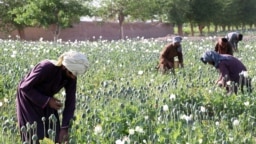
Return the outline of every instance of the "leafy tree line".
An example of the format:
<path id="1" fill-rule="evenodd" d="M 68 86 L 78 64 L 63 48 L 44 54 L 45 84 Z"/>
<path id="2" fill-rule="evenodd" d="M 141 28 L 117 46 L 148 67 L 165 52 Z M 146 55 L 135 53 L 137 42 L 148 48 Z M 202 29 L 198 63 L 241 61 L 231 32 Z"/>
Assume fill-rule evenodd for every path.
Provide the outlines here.
<path id="1" fill-rule="evenodd" d="M 0 16 L 0 27 L 1 31 L 9 32 L 16 29 L 21 37 L 22 39 L 24 36 L 24 28 L 29 27 L 42 27 L 46 28 L 53 27 L 53 35 L 56 40 L 62 28 L 72 27 L 72 24 L 79 22 L 80 16 L 93 16 L 102 18 L 103 21 L 117 21 L 120 26 L 120 38 L 124 38 L 123 25 L 126 21 L 141 21 L 156 20 L 161 22 L 170 23 L 177 27 L 179 35 L 183 35 L 183 29 L 184 24 L 189 24 L 190 26 L 191 35 L 194 35 L 194 27 L 197 26 L 201 36 L 204 28 L 209 28 L 212 24 L 215 28 L 215 32 L 217 32 L 219 27 L 223 30 L 230 30 L 232 27 L 238 29 L 239 27 L 243 28 L 247 26 L 253 27 L 256 22 L 256 18 L 254 15 L 256 12 L 256 0 L 173 0 L 94 0 L 0 0 L 0 7 L 1 11 Z"/>
<path id="2" fill-rule="evenodd" d="M 79 0 L 0 0 L 0 7 L 1 11 L 0 16 L 0 25 L 1 31 L 8 33 L 13 30 L 18 30 L 19 35 L 23 40 L 25 37 L 24 32 L 24 28 L 29 27 L 40 27 L 47 28 L 51 27 L 53 32 L 54 40 L 56 40 L 61 30 L 70 27 L 75 23 L 80 21 L 80 17 L 86 15 L 90 15 L 89 9 L 85 2 L 87 1 Z"/>

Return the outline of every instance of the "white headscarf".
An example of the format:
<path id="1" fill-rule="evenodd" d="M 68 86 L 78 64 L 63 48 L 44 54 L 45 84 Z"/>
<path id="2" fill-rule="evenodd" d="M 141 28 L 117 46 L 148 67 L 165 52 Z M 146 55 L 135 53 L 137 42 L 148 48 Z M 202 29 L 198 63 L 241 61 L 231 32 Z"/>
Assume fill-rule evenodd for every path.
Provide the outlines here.
<path id="1" fill-rule="evenodd" d="M 63 59 L 62 63 L 71 73 L 72 71 L 72 74 L 76 76 L 79 75 L 83 74 L 87 71 L 89 67 L 89 63 L 87 58 L 86 55 L 83 54 L 75 51 L 68 51 L 70 52 L 66 52 L 61 55 L 61 56 Z"/>

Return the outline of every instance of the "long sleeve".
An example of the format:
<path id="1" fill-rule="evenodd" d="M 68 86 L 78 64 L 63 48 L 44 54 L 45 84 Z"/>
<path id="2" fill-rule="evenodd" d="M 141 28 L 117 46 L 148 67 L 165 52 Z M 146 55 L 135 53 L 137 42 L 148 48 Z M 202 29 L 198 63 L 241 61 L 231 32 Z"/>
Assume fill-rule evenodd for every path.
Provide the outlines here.
<path id="1" fill-rule="evenodd" d="M 219 64 L 219 67 L 220 77 L 224 78 L 228 78 L 226 79 L 229 80 L 229 71 L 227 67 L 223 64 Z"/>
<path id="2" fill-rule="evenodd" d="M 164 59 L 169 59 L 169 54 L 171 49 L 171 45 L 167 45 L 163 50 L 161 53 L 161 57 L 166 58 Z"/>
<path id="3" fill-rule="evenodd" d="M 224 65 L 220 65 L 219 70 L 219 80 L 217 81 L 221 81 L 223 86 L 226 86 L 226 82 L 230 80 L 229 72 L 228 68 Z"/>
<path id="4" fill-rule="evenodd" d="M 75 109 L 76 101 L 76 86 L 77 80 L 75 79 L 71 79 L 73 80 L 70 80 L 68 84 L 65 87 L 66 94 L 65 105 L 63 113 L 62 128 L 68 128 L 70 120 L 73 118 Z"/>
<path id="5" fill-rule="evenodd" d="M 48 68 L 43 66 L 40 64 L 38 64 L 30 73 L 30 74 L 25 77 L 21 83 L 20 82 L 19 88 L 21 92 L 26 97 L 33 103 L 42 108 L 46 106 L 49 100 L 49 96 L 45 94 L 40 91 L 39 90 L 36 86 L 40 83 L 45 79 L 47 79 L 47 74 L 49 73 Z"/>
<path id="6" fill-rule="evenodd" d="M 178 52 L 178 57 L 179 63 L 183 64 L 183 53 L 182 52 Z"/>

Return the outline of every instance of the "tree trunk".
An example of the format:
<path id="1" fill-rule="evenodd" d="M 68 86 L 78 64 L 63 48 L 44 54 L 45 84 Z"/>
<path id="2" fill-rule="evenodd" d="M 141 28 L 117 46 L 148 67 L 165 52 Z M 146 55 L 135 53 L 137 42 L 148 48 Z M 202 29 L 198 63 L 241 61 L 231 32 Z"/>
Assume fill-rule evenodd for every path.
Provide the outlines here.
<path id="1" fill-rule="evenodd" d="M 54 33 L 54 42 L 58 42 L 56 41 L 58 40 L 61 28 L 57 23 Z"/>
<path id="2" fill-rule="evenodd" d="M 210 25 L 208 23 L 207 28 L 208 35 L 210 32 Z"/>
<path id="3" fill-rule="evenodd" d="M 124 19 L 124 14 L 122 12 L 118 15 L 118 19 L 120 27 L 120 39 L 124 39 L 123 25 Z"/>
<path id="4" fill-rule="evenodd" d="M 231 31 L 231 26 L 228 26 L 228 31 Z"/>
<path id="5" fill-rule="evenodd" d="M 203 34 L 203 32 L 204 26 L 199 24 L 198 27 L 200 35 L 201 37 Z"/>
<path id="6" fill-rule="evenodd" d="M 182 30 L 183 25 L 181 24 L 179 24 L 178 27 L 178 35 L 183 36 L 183 28 Z"/>
<path id="7" fill-rule="evenodd" d="M 191 34 L 191 36 L 194 36 L 193 24 L 190 22 Z"/>
<path id="8" fill-rule="evenodd" d="M 25 40 L 26 36 L 25 38 L 25 33 L 24 28 L 19 28 L 17 29 L 18 33 L 18 34 L 21 40 Z"/>
<path id="9" fill-rule="evenodd" d="M 217 33 L 218 29 L 218 25 L 214 25 L 214 32 Z"/>
<path id="10" fill-rule="evenodd" d="M 225 31 L 226 30 L 226 26 L 224 25 L 222 25 L 222 31 Z"/>
<path id="11" fill-rule="evenodd" d="M 235 26 L 236 30 L 239 30 L 239 26 L 235 25 L 237 26 Z"/>
<path id="12" fill-rule="evenodd" d="M 50 32 L 51 30 L 53 34 L 53 39 L 55 43 L 58 39 L 60 34 L 61 28 L 58 24 L 52 24 L 51 26 L 50 24 L 49 30 L 50 28 Z"/>

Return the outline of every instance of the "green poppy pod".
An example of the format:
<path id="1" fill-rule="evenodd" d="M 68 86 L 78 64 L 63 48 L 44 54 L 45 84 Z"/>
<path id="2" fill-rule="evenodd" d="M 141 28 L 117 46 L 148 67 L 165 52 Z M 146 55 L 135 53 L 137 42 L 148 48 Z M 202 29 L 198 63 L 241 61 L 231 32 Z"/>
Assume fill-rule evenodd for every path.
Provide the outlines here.
<path id="1" fill-rule="evenodd" d="M 47 131 L 49 136 L 52 136 L 53 130 L 52 129 L 48 129 L 48 131 Z"/>
<path id="2" fill-rule="evenodd" d="M 26 127 L 24 126 L 21 127 L 21 132 L 24 133 L 26 132 Z"/>
<path id="3" fill-rule="evenodd" d="M 38 140 L 38 137 L 35 133 L 32 137 L 33 142 L 34 141 Z"/>

